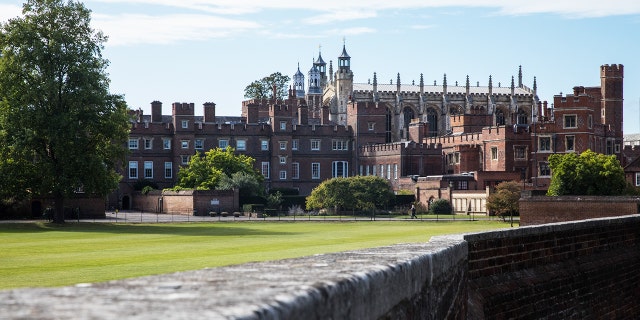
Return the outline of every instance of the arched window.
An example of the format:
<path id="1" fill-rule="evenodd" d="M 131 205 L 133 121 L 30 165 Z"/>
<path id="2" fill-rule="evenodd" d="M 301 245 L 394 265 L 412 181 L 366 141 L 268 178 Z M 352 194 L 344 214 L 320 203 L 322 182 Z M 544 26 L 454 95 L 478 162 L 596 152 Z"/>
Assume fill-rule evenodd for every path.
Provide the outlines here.
<path id="1" fill-rule="evenodd" d="M 519 110 L 517 116 L 517 124 L 526 124 L 528 123 L 527 119 L 528 120 L 527 114 L 524 110 L 520 109 Z"/>
<path id="2" fill-rule="evenodd" d="M 411 122 L 411 121 L 415 116 L 414 112 L 413 111 L 410 107 L 405 107 L 403 111 L 404 117 L 404 134 L 406 139 L 408 139 L 409 133 L 408 135 L 409 130 L 409 126 Z"/>
<path id="3" fill-rule="evenodd" d="M 428 136 L 430 137 L 434 137 L 438 135 L 438 125 L 437 112 L 436 110 L 432 108 L 428 108 L 427 110 L 427 114 L 428 130 Z"/>
<path id="4" fill-rule="evenodd" d="M 504 113 L 503 111 L 498 109 L 497 111 L 496 109 L 495 115 L 496 125 L 498 126 L 505 125 L 505 118 Z"/>
<path id="5" fill-rule="evenodd" d="M 388 143 L 392 142 L 391 128 L 392 120 L 392 116 L 391 112 L 387 107 L 386 112 L 385 131 L 385 142 Z"/>

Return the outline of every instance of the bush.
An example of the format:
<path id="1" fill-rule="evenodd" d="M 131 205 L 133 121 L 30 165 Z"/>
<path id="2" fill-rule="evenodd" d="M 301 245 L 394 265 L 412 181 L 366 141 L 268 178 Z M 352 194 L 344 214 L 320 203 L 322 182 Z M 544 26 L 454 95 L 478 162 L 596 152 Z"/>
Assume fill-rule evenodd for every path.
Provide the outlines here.
<path id="1" fill-rule="evenodd" d="M 429 209 L 429 213 L 432 214 L 453 214 L 453 210 L 452 206 L 448 200 L 444 199 L 437 199 L 430 205 Z"/>

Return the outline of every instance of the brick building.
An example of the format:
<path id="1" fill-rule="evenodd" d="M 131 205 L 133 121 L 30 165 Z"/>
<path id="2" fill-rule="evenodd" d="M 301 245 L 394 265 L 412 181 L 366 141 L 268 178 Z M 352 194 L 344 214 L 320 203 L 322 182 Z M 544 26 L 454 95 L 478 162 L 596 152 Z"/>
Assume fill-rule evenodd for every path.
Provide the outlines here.
<path id="1" fill-rule="evenodd" d="M 445 74 L 441 85 L 425 85 L 422 73 L 419 83 L 403 84 L 398 73 L 395 84 L 378 84 L 376 72 L 371 83 L 354 83 L 350 58 L 344 46 L 335 74 L 330 60 L 328 75 L 325 63 L 320 54 L 309 71 L 307 83 L 299 67 L 292 80 L 288 98 L 284 100 L 249 100 L 242 103 L 241 117 L 216 117 L 215 103 L 204 103 L 202 116 L 195 116 L 193 103 L 173 103 L 171 115 L 161 115 L 162 105 L 158 100 L 151 103 L 152 115 L 144 115 L 141 110 L 135 111 L 128 145 L 131 152 L 125 166 L 124 178 L 118 190 L 110 199 L 111 206 L 129 207 L 134 184 L 143 179 L 152 180 L 162 188 L 171 187 L 176 183 L 177 172 L 196 152 L 218 147 L 233 147 L 238 152 L 256 159 L 255 166 L 265 177 L 267 188 L 295 188 L 304 196 L 325 179 L 358 175 L 377 175 L 388 179 L 395 189 L 416 190 L 420 183 L 418 177 L 431 176 L 464 175 L 473 177 L 475 183 L 460 183 L 454 188 L 483 190 L 502 181 L 520 179 L 530 188 L 546 188 L 550 174 L 546 157 L 552 153 L 581 152 L 587 149 L 622 157 L 622 65 L 603 65 L 600 69 L 601 85 L 597 87 L 575 87 L 572 95 L 556 95 L 551 106 L 538 99 L 535 76 L 532 88 L 523 85 L 521 67 L 509 86 L 494 86 L 490 75 L 487 86 L 472 86 L 468 76 L 464 85 L 449 85 Z"/>

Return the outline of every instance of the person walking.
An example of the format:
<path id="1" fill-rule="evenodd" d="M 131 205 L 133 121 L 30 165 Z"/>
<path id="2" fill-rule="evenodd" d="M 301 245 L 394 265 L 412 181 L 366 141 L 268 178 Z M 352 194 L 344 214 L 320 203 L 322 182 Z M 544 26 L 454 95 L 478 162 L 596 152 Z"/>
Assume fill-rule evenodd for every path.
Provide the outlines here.
<path id="1" fill-rule="evenodd" d="M 415 205 L 412 204 L 411 211 L 411 219 L 417 218 L 416 214 L 416 210 Z"/>

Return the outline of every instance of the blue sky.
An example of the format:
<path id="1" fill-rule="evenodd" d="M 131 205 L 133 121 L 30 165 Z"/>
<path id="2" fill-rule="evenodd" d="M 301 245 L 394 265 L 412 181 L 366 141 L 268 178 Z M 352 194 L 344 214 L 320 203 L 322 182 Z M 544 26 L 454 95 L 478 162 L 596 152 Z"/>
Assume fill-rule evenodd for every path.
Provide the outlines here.
<path id="1" fill-rule="evenodd" d="M 125 95 L 130 108 L 141 108 L 149 114 L 151 100 L 163 101 L 165 114 L 169 114 L 172 102 L 192 102 L 196 104 L 196 114 L 200 114 L 203 102 L 216 102 L 218 115 L 240 115 L 245 85 L 277 71 L 292 76 L 298 65 L 305 76 L 320 49 L 325 61 L 333 60 L 335 66 L 345 40 L 356 82 L 368 82 L 376 71 L 379 82 L 395 81 L 399 72 L 402 83 L 418 82 L 421 72 L 427 84 L 441 83 L 445 73 L 449 85 L 464 84 L 467 74 L 472 84 L 487 85 L 490 74 L 495 85 L 508 86 L 522 65 L 524 84 L 531 87 L 536 76 L 539 99 L 551 102 L 555 94 L 572 92 L 573 86 L 599 86 L 599 66 L 603 64 L 623 64 L 625 68 L 624 132 L 640 133 L 640 0 L 396 0 L 339 0 L 308 1 L 274 0 L 92 0 L 83 2 L 93 12 L 92 25 L 110 37 L 102 54 L 110 61 L 111 92 Z M 0 0 L 0 22 L 20 14 L 22 1 Z"/>

